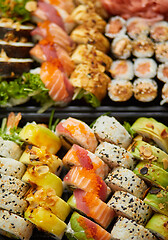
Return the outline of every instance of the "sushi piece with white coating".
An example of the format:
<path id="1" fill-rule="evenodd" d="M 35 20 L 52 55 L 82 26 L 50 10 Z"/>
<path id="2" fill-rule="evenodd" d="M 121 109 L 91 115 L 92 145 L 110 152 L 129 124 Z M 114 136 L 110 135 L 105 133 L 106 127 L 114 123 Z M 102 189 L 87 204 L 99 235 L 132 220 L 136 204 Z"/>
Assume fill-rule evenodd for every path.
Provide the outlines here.
<path id="1" fill-rule="evenodd" d="M 168 83 L 165 83 L 162 89 L 162 99 L 160 103 L 160 105 L 162 105 L 168 102 Z"/>
<path id="2" fill-rule="evenodd" d="M 130 39 L 127 35 L 119 35 L 118 37 L 114 38 L 114 40 L 112 42 L 111 47 L 111 51 L 113 55 L 117 58 L 122 59 L 126 59 L 130 57 L 131 55 L 132 47 L 132 43 Z"/>
<path id="3" fill-rule="evenodd" d="M 23 175 L 26 170 L 26 166 L 22 163 L 11 158 L 1 158 L 0 156 L 0 173 L 3 174 L 15 177 L 19 179 L 21 179 Z"/>
<path id="4" fill-rule="evenodd" d="M 109 71 L 110 71 L 112 77 L 116 79 L 131 80 L 132 80 L 134 76 L 133 63 L 129 60 L 115 60 L 117 61 L 113 61 L 113 64 L 112 62 L 111 67 Z"/>
<path id="5" fill-rule="evenodd" d="M 106 184 L 114 191 L 118 191 L 121 190 L 128 192 L 137 197 L 143 199 L 145 192 L 147 189 L 148 188 L 144 181 L 141 179 L 134 173 L 130 170 L 122 167 L 118 167 L 116 168 L 115 168 L 110 172 L 105 180 Z"/>
<path id="6" fill-rule="evenodd" d="M 127 148 L 131 142 L 132 139 L 130 135 L 124 127 L 113 117 L 105 116 L 101 116 L 97 119 L 92 128 L 96 136 L 99 141 L 104 141 L 112 143 L 124 148 Z"/>
<path id="7" fill-rule="evenodd" d="M 133 170 L 135 166 L 136 162 L 132 154 L 125 149 L 118 146 L 117 145 L 106 142 L 101 142 L 96 149 L 95 154 L 100 158 L 106 163 L 108 164 L 110 168 L 116 167 L 120 166 L 123 167 Z"/>
<path id="8" fill-rule="evenodd" d="M 157 65 L 155 61 L 153 59 L 145 58 L 139 58 L 134 61 L 134 70 L 135 76 L 139 77 L 140 78 L 154 78 L 156 74 L 157 69 Z"/>
<path id="9" fill-rule="evenodd" d="M 167 62 L 168 60 L 168 41 L 166 41 L 164 42 L 156 43 L 155 46 L 155 57 L 157 61 L 162 62 Z"/>
<path id="10" fill-rule="evenodd" d="M 142 36 L 144 37 L 139 37 L 139 38 L 134 40 L 132 43 L 132 53 L 135 57 L 140 58 L 148 57 L 152 57 L 154 53 L 154 44 L 152 40 L 150 38 L 146 37 Z"/>
<path id="11" fill-rule="evenodd" d="M 157 96 L 158 90 L 158 86 L 156 81 L 152 79 L 142 78 L 137 78 L 133 83 L 133 91 L 135 99 L 141 102 L 150 102 L 154 100 Z"/>
<path id="12" fill-rule="evenodd" d="M 158 67 L 157 74 L 157 78 L 163 82 L 166 83 L 168 83 L 168 63 L 165 62 L 165 63 L 159 65 Z"/>
<path id="13" fill-rule="evenodd" d="M 108 22 L 105 29 L 105 36 L 109 37 L 110 38 L 114 38 L 122 34 L 125 34 L 126 32 L 126 22 L 123 18 L 119 16 L 114 16 L 116 17 L 111 17 Z"/>
<path id="14" fill-rule="evenodd" d="M 115 79 L 108 84 L 108 95 L 111 100 L 117 102 L 123 102 L 127 101 L 132 97 L 133 93 L 133 86 L 131 82 L 127 80 Z"/>
<path id="15" fill-rule="evenodd" d="M 34 226 L 33 224 L 24 218 L 12 213 L 5 210 L 0 209 L 0 231 L 2 235 L 12 238 L 15 238 L 23 240 L 29 240 L 32 235 Z"/>
<path id="16" fill-rule="evenodd" d="M 168 39 L 168 22 L 164 21 L 160 21 L 155 23 L 151 26 L 150 35 L 150 36 L 154 41 L 158 42 L 167 41 Z"/>
<path id="17" fill-rule="evenodd" d="M 22 153 L 22 150 L 19 145 L 12 141 L 8 140 L 2 140 L 4 139 L 0 137 L 0 157 L 12 158 L 18 160 L 19 160 L 20 157 Z"/>
<path id="18" fill-rule="evenodd" d="M 128 218 L 120 217 L 117 221 L 112 229 L 111 233 L 112 237 L 113 240 L 126 240 L 124 239 L 131 240 L 156 240 L 156 237 L 147 229 L 141 225 L 137 224 L 135 221 L 127 219 Z"/>
<path id="19" fill-rule="evenodd" d="M 115 192 L 107 204 L 115 210 L 117 215 L 122 216 L 135 221 L 139 224 L 141 225 L 145 225 L 152 214 L 152 209 L 145 203 L 140 199 L 136 197 L 129 193 L 122 191 L 118 191 L 116 192 Z"/>

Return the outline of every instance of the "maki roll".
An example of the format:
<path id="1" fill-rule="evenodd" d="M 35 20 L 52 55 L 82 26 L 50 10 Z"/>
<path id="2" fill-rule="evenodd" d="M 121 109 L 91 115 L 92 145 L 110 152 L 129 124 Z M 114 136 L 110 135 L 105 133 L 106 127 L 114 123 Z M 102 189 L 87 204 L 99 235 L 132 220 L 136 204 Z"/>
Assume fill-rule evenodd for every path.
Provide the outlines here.
<path id="1" fill-rule="evenodd" d="M 134 63 L 134 68 L 135 76 L 139 77 L 140 78 L 151 78 L 155 77 L 157 68 L 157 64 L 156 63 L 153 59 L 145 58 L 138 58 L 140 59 L 136 59 Z"/>
<path id="2" fill-rule="evenodd" d="M 111 191 L 110 189 L 103 180 L 102 178 L 95 174 L 96 173 L 92 170 L 89 170 L 82 167 L 72 167 L 69 172 L 65 175 L 63 180 L 65 185 L 72 189 L 74 189 L 78 188 L 83 190 L 87 192 L 91 192 L 97 195 L 101 200 L 105 201 L 109 195 Z"/>
<path id="3" fill-rule="evenodd" d="M 139 224 L 141 225 L 145 225 L 152 214 L 152 210 L 148 205 L 138 198 L 129 193 L 122 191 L 119 191 L 115 192 L 107 204 L 116 211 L 117 215 L 122 216 L 135 221 Z"/>
<path id="4" fill-rule="evenodd" d="M 116 17 L 111 17 L 109 20 L 107 26 L 106 24 L 105 32 L 105 36 L 109 37 L 110 38 L 114 38 L 122 34 L 125 34 L 126 32 L 126 22 L 123 18 L 119 16 L 114 16 Z"/>
<path id="5" fill-rule="evenodd" d="M 165 83 L 162 89 L 162 99 L 160 103 L 162 106 L 163 104 L 168 102 L 168 83 Z"/>
<path id="6" fill-rule="evenodd" d="M 112 238 L 112 239 L 116 240 L 120 239 L 121 240 L 126 240 L 124 239 L 131 240 L 143 240 L 141 239 L 150 240 L 156 240 L 156 238 L 149 230 L 145 228 L 141 225 L 137 224 L 135 221 L 127 219 L 128 218 L 120 217 L 115 224 L 111 232 Z"/>
<path id="7" fill-rule="evenodd" d="M 160 187 L 163 189 L 167 189 L 168 183 L 168 172 L 161 168 L 155 165 L 148 163 L 140 161 L 137 165 L 133 171 L 138 176 L 145 180 L 149 182 L 153 185 Z"/>
<path id="8" fill-rule="evenodd" d="M 164 42 L 162 42 L 155 44 L 155 56 L 157 61 L 162 62 L 167 62 L 168 60 L 168 41 Z"/>
<path id="9" fill-rule="evenodd" d="M 111 100 L 117 102 L 123 102 L 127 101 L 132 97 L 133 93 L 133 86 L 131 82 L 127 80 L 115 79 L 108 84 L 108 95 Z"/>
<path id="10" fill-rule="evenodd" d="M 87 150 L 75 144 L 71 147 L 71 148 L 66 154 L 63 158 L 62 161 L 64 165 L 65 166 L 70 167 L 75 166 L 79 166 L 83 167 L 87 169 L 91 169 L 95 170 L 95 173 L 104 179 L 107 175 L 109 171 L 109 169 L 108 165 L 103 162 L 99 157 Z"/>
<path id="11" fill-rule="evenodd" d="M 95 151 L 95 154 L 100 158 L 106 163 L 108 164 L 110 168 L 116 167 L 119 166 L 127 168 L 133 170 L 135 166 L 136 162 L 134 159 L 133 155 L 125 149 L 113 144 L 106 142 L 101 142 L 98 146 Z"/>
<path id="12" fill-rule="evenodd" d="M 133 63 L 129 60 L 115 60 L 117 61 L 113 61 L 113 62 L 109 71 L 110 71 L 112 77 L 116 79 L 128 80 L 132 80 L 134 76 L 133 65 Z"/>
<path id="13" fill-rule="evenodd" d="M 116 168 L 115 168 L 110 172 L 105 180 L 106 184 L 113 190 L 111 191 L 123 191 L 121 190 L 128 192 L 137 197 L 142 199 L 144 196 L 145 191 L 147 190 L 147 186 L 143 180 L 142 180 L 134 173 L 130 170 L 122 167 L 118 167 Z"/>
<path id="14" fill-rule="evenodd" d="M 124 148 L 127 148 L 131 142 L 132 139 L 130 135 L 127 131 L 114 117 L 104 116 L 100 116 L 96 121 L 93 126 L 93 130 L 97 138 L 101 141 L 105 141 L 116 144 L 117 145 Z"/>
<path id="15" fill-rule="evenodd" d="M 160 21 L 155 23 L 151 26 L 150 35 L 150 36 L 154 41 L 158 42 L 167 41 L 168 39 L 168 22 L 166 21 Z"/>
<path id="16" fill-rule="evenodd" d="M 69 117 L 68 119 L 64 120 L 61 121 L 56 127 L 56 131 L 58 135 L 62 138 L 66 140 L 71 144 L 74 143 L 78 144 L 83 147 L 87 149 L 93 153 L 96 148 L 98 143 L 93 130 L 85 123 L 81 121 L 74 118 Z"/>
<path id="17" fill-rule="evenodd" d="M 34 226 L 33 224 L 24 218 L 12 213 L 5 210 L 0 209 L 0 230 L 1 234 L 8 237 L 13 238 L 24 240 L 29 240 L 32 235 Z"/>
<path id="18" fill-rule="evenodd" d="M 129 18 L 129 21 L 128 19 L 126 24 L 127 28 L 127 34 L 128 34 L 130 38 L 135 39 L 136 39 L 141 36 L 147 36 L 149 34 L 150 28 L 148 24 L 145 20 L 145 19 L 138 17 L 131 17 L 133 18 Z"/>
<path id="19" fill-rule="evenodd" d="M 132 53 L 135 57 L 140 58 L 148 57 L 152 57 L 154 53 L 154 44 L 150 38 L 146 37 L 139 37 L 139 38 L 134 40 L 132 43 Z"/>
<path id="20" fill-rule="evenodd" d="M 77 189 L 73 192 L 73 194 L 69 199 L 67 202 L 70 206 L 71 208 L 83 213 L 95 221 L 104 228 L 106 229 L 114 218 L 115 214 L 114 210 L 110 208 L 107 204 L 98 198 L 94 193 L 88 192 L 84 192 L 83 190 Z"/>
<path id="21" fill-rule="evenodd" d="M 122 35 L 117 37 L 112 41 L 111 47 L 111 51 L 113 55 L 117 58 L 122 59 L 126 59 L 130 57 L 131 55 L 132 48 L 132 44 L 130 38 L 126 35 Z"/>
<path id="22" fill-rule="evenodd" d="M 133 90 L 134 96 L 138 101 L 143 102 L 150 102 L 154 100 L 157 96 L 158 87 L 156 81 L 152 79 L 142 78 L 137 78 L 133 83 Z"/>
<path id="23" fill-rule="evenodd" d="M 150 189 L 147 195 L 144 200 L 145 203 L 149 205 L 150 205 L 151 208 L 156 212 L 162 213 L 163 214 L 167 216 L 168 218 L 168 191 L 163 190 L 163 189 L 158 188 L 154 188 L 154 187 Z"/>
<path id="24" fill-rule="evenodd" d="M 164 215 L 157 213 L 155 213 L 148 222 L 145 227 L 150 230 L 150 232 L 154 233 L 156 236 L 164 240 L 167 240 L 168 238 L 168 217 Z"/>
<path id="25" fill-rule="evenodd" d="M 71 217 L 66 230 L 66 235 L 69 240 L 75 239 L 79 240 L 83 239 L 88 240 L 98 240 L 96 239 L 103 240 L 110 240 L 112 239 L 111 234 L 104 229 L 102 227 L 95 223 L 85 217 L 84 217 L 76 212 L 74 212 Z"/>
<path id="26" fill-rule="evenodd" d="M 168 83 L 168 63 L 165 63 L 161 64 L 158 66 L 157 77 L 158 79 L 165 83 Z"/>

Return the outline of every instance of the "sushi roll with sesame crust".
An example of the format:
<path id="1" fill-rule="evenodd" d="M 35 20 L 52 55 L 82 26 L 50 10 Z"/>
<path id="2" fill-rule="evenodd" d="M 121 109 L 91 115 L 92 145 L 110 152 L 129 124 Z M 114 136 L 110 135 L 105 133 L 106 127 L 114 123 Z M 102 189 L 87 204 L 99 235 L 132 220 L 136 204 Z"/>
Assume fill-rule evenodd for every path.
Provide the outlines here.
<path id="1" fill-rule="evenodd" d="M 105 32 L 105 36 L 109 37 L 110 38 L 114 38 L 122 34 L 125 34 L 126 32 L 126 21 L 122 18 L 119 16 L 114 16 L 116 17 L 111 17 L 109 20 L 107 26 L 106 24 Z"/>
<path id="2" fill-rule="evenodd" d="M 112 80 L 108 85 L 108 95 L 111 100 L 117 102 L 123 102 L 127 101 L 132 97 L 133 93 L 133 86 L 131 82 L 127 80 L 126 80 L 114 79 L 116 80 Z"/>
<path id="3" fill-rule="evenodd" d="M 115 60 L 117 61 L 113 61 L 113 64 L 112 62 L 111 67 L 109 71 L 110 71 L 112 77 L 116 79 L 131 80 L 132 80 L 134 76 L 133 67 L 133 63 L 129 60 Z"/>
<path id="4" fill-rule="evenodd" d="M 157 61 L 162 62 L 167 62 L 168 60 L 168 41 L 164 42 L 162 42 L 155 44 L 155 56 Z"/>
<path id="5" fill-rule="evenodd" d="M 143 180 L 142 180 L 135 174 L 130 170 L 122 167 L 117 167 L 112 170 L 112 172 L 110 172 L 105 180 L 106 184 L 114 191 L 122 190 L 130 193 L 137 197 L 142 199 L 144 196 L 146 189 L 147 191 L 147 186 Z"/>
<path id="6" fill-rule="evenodd" d="M 155 213 L 148 222 L 146 226 L 145 227 L 150 230 L 150 232 L 154 233 L 156 236 L 164 240 L 167 240 L 168 238 L 168 216 L 162 215 L 164 214 Z"/>
<path id="7" fill-rule="evenodd" d="M 129 193 L 122 191 L 118 191 L 116 192 L 115 192 L 107 204 L 112 208 L 114 209 L 117 215 L 122 216 L 135 221 L 139 224 L 141 225 L 145 225 L 150 217 L 151 217 L 152 211 L 152 210 L 148 205 L 138 198 Z"/>
<path id="8" fill-rule="evenodd" d="M 134 68 L 135 76 L 139 77 L 140 78 L 151 78 L 155 77 L 157 68 L 157 64 L 156 63 L 153 59 L 143 58 L 138 58 L 140 59 L 136 59 L 134 63 Z"/>
<path id="9" fill-rule="evenodd" d="M 130 38 L 126 35 L 119 35 L 118 37 L 114 38 L 114 40 L 112 42 L 111 47 L 111 51 L 114 56 L 119 59 L 126 59 L 130 57 L 131 55 L 132 48 L 132 44 Z"/>
<path id="10" fill-rule="evenodd" d="M 18 160 L 19 160 L 20 157 L 22 153 L 22 150 L 19 145 L 12 141 L 7 140 L 3 140 L 0 136 L 0 157 L 11 158 Z"/>
<path id="11" fill-rule="evenodd" d="M 127 148 L 131 142 L 132 139 L 130 135 L 126 130 L 114 117 L 104 116 L 100 116 L 96 121 L 93 126 L 93 130 L 98 140 L 102 141 L 106 141 L 117 145 L 124 148 Z"/>
<path id="12" fill-rule="evenodd" d="M 168 102 L 168 83 L 165 83 L 162 89 L 162 99 L 160 103 L 162 105 Z"/>
<path id="13" fill-rule="evenodd" d="M 168 39 L 168 23 L 165 21 L 160 21 L 155 23 L 151 26 L 150 35 L 150 36 L 154 41 L 159 42 L 167 41 Z"/>
<path id="14" fill-rule="evenodd" d="M 114 240 L 126 240 L 124 239 L 131 240 L 156 240 L 156 237 L 148 230 L 141 225 L 137 224 L 135 221 L 127 219 L 127 218 L 120 217 L 116 223 L 115 224 L 111 232 L 112 238 Z"/>
<path id="15" fill-rule="evenodd" d="M 0 209 L 0 231 L 2 235 L 12 238 L 15 238 L 23 240 L 29 240 L 32 235 L 34 225 L 27 220 L 19 216 L 9 212 L 5 210 Z"/>
<path id="16" fill-rule="evenodd" d="M 150 102 L 154 100 L 157 96 L 158 88 L 158 86 L 155 80 L 142 78 L 138 78 L 140 79 L 136 79 L 133 84 L 133 91 L 135 99 L 141 102 Z"/>
<path id="17" fill-rule="evenodd" d="M 132 54 L 136 57 L 141 58 L 148 57 L 152 57 L 154 53 L 154 44 L 150 38 L 144 37 L 139 37 L 139 38 L 133 41 L 132 44 Z"/>
<path id="18" fill-rule="evenodd" d="M 19 179 L 21 179 L 26 169 L 26 166 L 22 163 L 11 158 L 1 158 L 0 156 L 0 173 L 2 174 L 11 176 L 15 177 Z"/>
<path id="19" fill-rule="evenodd" d="M 106 163 L 108 164 L 110 168 L 117 167 L 119 166 L 127 168 L 133 170 L 135 166 L 136 162 L 134 159 L 133 155 L 131 154 L 125 149 L 118 146 L 117 145 L 106 142 L 101 142 L 96 149 L 95 154 L 100 158 Z"/>

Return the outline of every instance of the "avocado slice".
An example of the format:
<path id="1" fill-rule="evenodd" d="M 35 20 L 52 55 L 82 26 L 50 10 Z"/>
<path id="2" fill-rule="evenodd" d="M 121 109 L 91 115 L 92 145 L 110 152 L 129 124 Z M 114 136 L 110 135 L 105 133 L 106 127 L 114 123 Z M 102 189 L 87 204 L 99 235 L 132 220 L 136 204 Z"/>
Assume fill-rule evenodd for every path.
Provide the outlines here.
<path id="1" fill-rule="evenodd" d="M 144 226 L 157 236 L 162 239 L 167 240 L 168 238 L 168 216 L 162 215 L 164 214 L 156 213 L 155 213 L 148 222 L 146 226 Z"/>
<path id="2" fill-rule="evenodd" d="M 50 172 L 48 166 L 35 166 L 31 167 L 28 167 L 25 173 L 22 178 L 22 182 L 23 181 L 32 185 L 33 185 L 45 188 L 45 189 L 52 188 L 55 190 L 57 196 L 61 197 L 61 196 L 63 192 L 63 186 L 62 181 L 59 177 L 54 174 Z"/>
<path id="3" fill-rule="evenodd" d="M 152 184 L 156 186 L 158 186 L 164 189 L 167 189 L 168 185 L 168 172 L 167 172 L 163 169 L 157 166 L 146 162 L 140 161 L 137 165 L 133 171 L 136 174 L 143 179 L 150 182 Z"/>
<path id="4" fill-rule="evenodd" d="M 151 206 L 151 209 L 152 207 L 154 211 L 164 214 L 164 215 L 168 216 L 168 192 L 163 190 L 163 189 L 152 187 L 149 191 L 147 195 L 144 200 L 145 203 Z"/>
<path id="5" fill-rule="evenodd" d="M 61 147 L 61 142 L 59 138 L 56 134 L 46 127 L 42 125 L 34 123 L 30 123 L 26 125 L 25 125 L 20 132 L 19 135 L 22 140 L 28 143 L 36 146 L 41 148 L 42 147 L 46 149 L 49 152 L 53 154 L 56 154 Z"/>
<path id="6" fill-rule="evenodd" d="M 148 162 L 158 166 L 162 168 L 167 171 L 168 171 L 168 156 L 165 152 L 158 148 L 144 141 L 140 140 L 136 141 L 134 141 L 132 145 L 131 144 L 128 150 L 136 159 L 144 161 L 148 161 Z"/>
<path id="7" fill-rule="evenodd" d="M 138 118 L 134 123 L 131 128 L 134 131 L 139 134 L 152 139 L 158 146 L 166 152 L 168 153 L 168 127 L 152 118 L 148 118 L 142 117 L 140 118 Z"/>

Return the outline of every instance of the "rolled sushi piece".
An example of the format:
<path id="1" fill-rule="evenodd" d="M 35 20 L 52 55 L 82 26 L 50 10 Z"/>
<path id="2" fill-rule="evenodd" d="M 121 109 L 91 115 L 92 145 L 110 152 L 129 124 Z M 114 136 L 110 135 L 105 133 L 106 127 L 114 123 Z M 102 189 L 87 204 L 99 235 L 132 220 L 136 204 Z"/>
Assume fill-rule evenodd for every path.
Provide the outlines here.
<path id="1" fill-rule="evenodd" d="M 125 34 L 126 32 L 126 22 L 123 18 L 119 16 L 114 16 L 116 17 L 111 17 L 108 22 L 105 29 L 105 36 L 109 37 L 110 38 L 114 38 L 122 34 Z"/>
<path id="2" fill-rule="evenodd" d="M 87 150 L 83 148 L 78 145 L 74 144 L 71 148 L 62 159 L 63 164 L 68 167 L 77 166 L 85 167 L 87 169 L 91 169 L 95 170 L 95 173 L 104 179 L 107 175 L 109 171 L 109 169 L 108 165 L 103 162 L 99 157 Z"/>
<path id="3" fill-rule="evenodd" d="M 3 157 L 8 158 L 12 158 L 16 160 L 20 160 L 19 159 L 23 151 L 22 150 L 20 146 L 14 142 L 9 140 L 2 140 L 4 139 L 0 137 L 0 156 Z"/>
<path id="4" fill-rule="evenodd" d="M 119 218 L 112 229 L 111 233 L 112 237 L 112 239 L 116 240 L 120 239 L 121 240 L 126 240 L 124 239 L 131 240 L 143 240 L 141 239 L 150 240 L 156 240 L 156 237 L 147 229 L 141 225 L 137 224 L 135 221 L 131 220 L 128 219 L 123 217 L 119 217 Z"/>
<path id="5" fill-rule="evenodd" d="M 163 190 L 163 189 L 152 187 L 149 191 L 146 197 L 145 196 L 144 202 L 149 205 L 150 205 L 151 208 L 156 212 L 158 212 L 167 216 L 168 218 L 168 191 Z"/>
<path id="6" fill-rule="evenodd" d="M 25 183 L 19 179 L 16 178 L 11 176 L 3 175 L 5 174 L 0 174 L 0 188 L 2 188 L 2 191 L 5 192 L 5 190 L 6 190 L 20 197 L 23 197 L 28 190 L 29 189 L 29 185 Z"/>
<path id="7" fill-rule="evenodd" d="M 168 172 L 161 168 L 155 165 L 141 161 L 137 164 L 137 165 L 133 171 L 138 176 L 147 181 L 151 183 L 152 185 L 160 187 L 163 189 L 167 189 L 168 183 Z"/>
<path id="8" fill-rule="evenodd" d="M 0 208 L 3 209 L 7 210 L 11 212 L 19 215 L 23 215 L 23 213 L 27 206 L 27 201 L 22 198 L 21 197 L 14 194 L 7 189 L 3 188 L 1 189 L 0 187 Z"/>
<path id="9" fill-rule="evenodd" d="M 135 221 L 139 224 L 141 225 L 145 225 L 152 214 L 152 210 L 145 202 L 129 193 L 122 191 L 116 191 L 108 202 L 107 204 L 113 209 L 114 209 L 117 215 L 122 216 Z"/>
<path id="10" fill-rule="evenodd" d="M 22 178 L 22 182 L 23 181 L 30 184 L 37 185 L 37 186 L 45 188 L 45 189 L 52 188 L 55 190 L 57 196 L 58 194 L 59 198 L 61 196 L 63 191 L 63 187 L 62 180 L 56 175 L 50 172 L 48 166 L 31 166 L 29 167 L 28 167 L 25 173 Z"/>
<path id="11" fill-rule="evenodd" d="M 163 151 L 161 149 L 154 146 L 144 141 L 140 140 L 136 141 L 134 141 L 129 147 L 129 149 L 127 149 L 136 159 L 149 162 L 162 168 L 167 171 L 168 171 L 168 155 Z"/>
<path id="12" fill-rule="evenodd" d="M 66 233 L 65 233 L 68 239 L 71 240 L 79 240 L 83 239 L 88 240 L 98 240 L 96 239 L 103 240 L 110 240 L 112 239 L 111 234 L 104 229 L 102 227 L 95 223 L 85 217 L 84 217 L 76 212 L 74 212 L 71 217 L 69 222 L 67 226 Z"/>
<path id="13" fill-rule="evenodd" d="M 38 228 L 46 232 L 50 235 L 56 239 L 62 239 L 63 236 L 67 225 L 55 215 L 49 210 L 39 206 L 34 208 L 34 207 L 29 206 L 26 210 L 24 214 L 24 217 L 32 223 Z"/>
<path id="14" fill-rule="evenodd" d="M 30 144 L 34 145 L 41 148 L 42 147 L 46 148 L 46 150 L 52 154 L 56 154 L 58 150 L 59 150 L 61 146 L 61 142 L 59 138 L 56 134 L 46 127 L 43 126 L 39 124 L 33 123 L 29 123 L 23 127 L 19 134 L 20 138 L 26 142 Z"/>
<path id="15" fill-rule="evenodd" d="M 132 43 L 130 39 L 127 35 L 119 35 L 118 37 L 114 38 L 114 40 L 112 42 L 111 47 L 111 51 L 113 55 L 117 58 L 122 59 L 126 59 L 130 57 L 131 55 L 132 47 Z"/>
<path id="16" fill-rule="evenodd" d="M 115 79 L 108 84 L 108 95 L 111 100 L 117 102 L 123 102 L 127 101 L 132 97 L 133 93 L 133 86 L 131 82 L 127 80 Z"/>
<path id="17" fill-rule="evenodd" d="M 82 167 L 72 167 L 69 172 L 65 175 L 63 180 L 65 185 L 71 188 L 71 189 L 75 189 L 78 188 L 83 190 L 87 192 L 91 192 L 97 195 L 101 200 L 105 201 L 109 195 L 111 191 L 110 189 L 103 180 L 102 178 L 97 175 L 96 174 L 92 169 L 89 169 L 89 170 Z"/>
<path id="18" fill-rule="evenodd" d="M 141 36 L 147 36 L 149 34 L 150 28 L 148 24 L 145 20 L 145 19 L 138 17 L 133 17 L 128 19 L 126 24 L 127 28 L 127 34 L 128 34 L 130 38 L 135 39 L 136 39 Z"/>
<path id="19" fill-rule="evenodd" d="M 0 209 L 0 230 L 1 234 L 5 236 L 10 238 L 14 238 L 24 240 L 28 240 L 31 238 L 33 231 L 34 225 L 30 222 L 24 218 L 12 213 L 5 210 Z"/>
<path id="20" fill-rule="evenodd" d="M 156 236 L 164 240 L 167 240 L 168 238 L 168 216 L 162 215 L 164 214 L 155 213 L 148 222 L 145 227 L 150 230 L 150 232 L 154 233 Z"/>
<path id="21" fill-rule="evenodd" d="M 137 78 L 133 83 L 133 91 L 135 99 L 136 99 L 141 102 L 150 102 L 154 100 L 157 96 L 158 88 L 157 82 L 155 80 L 146 78 Z"/>
<path id="22" fill-rule="evenodd" d="M 167 62 L 168 60 L 168 41 L 164 41 L 166 42 L 162 42 L 155 44 L 155 56 L 157 61 L 162 62 Z"/>
<path id="23" fill-rule="evenodd" d="M 168 83 L 165 83 L 162 89 L 162 99 L 160 103 L 160 105 L 162 105 L 168 102 Z"/>
<path id="24" fill-rule="evenodd" d="M 135 76 L 139 77 L 140 78 L 151 78 L 155 77 L 157 68 L 157 64 L 156 63 L 153 59 L 145 58 L 139 58 L 135 60 L 134 64 L 134 68 Z"/>
<path id="25" fill-rule="evenodd" d="M 53 173 L 59 176 L 60 173 L 62 169 L 63 164 L 61 159 L 58 157 L 54 155 L 47 151 L 46 150 L 45 148 L 39 148 L 32 145 L 27 145 L 25 150 L 20 158 L 20 160 L 19 161 L 23 163 L 23 164 L 36 166 L 37 165 L 47 165 L 52 173 Z"/>
<path id="26" fill-rule="evenodd" d="M 128 80 L 132 80 L 134 76 L 133 63 L 129 60 L 115 60 L 117 61 L 113 61 L 113 63 L 111 65 L 110 72 L 112 77 L 116 79 Z"/>
<path id="27" fill-rule="evenodd" d="M 95 151 L 95 154 L 100 158 L 106 163 L 108 164 L 110 168 L 117 167 L 119 166 L 124 167 L 133 170 L 135 166 L 136 162 L 134 159 L 133 155 L 125 149 L 118 146 L 114 144 L 111 144 L 107 142 L 101 142 L 98 146 Z"/>
<path id="28" fill-rule="evenodd" d="M 88 217 L 89 217 L 95 221 L 104 228 L 106 229 L 109 225 L 113 219 L 115 215 L 115 213 L 113 209 L 109 207 L 106 203 L 99 199 L 95 194 L 90 192 L 86 192 L 82 190 L 78 189 L 76 189 L 73 193 L 73 195 L 69 198 L 67 202 L 70 206 L 71 208 L 84 214 Z"/>
<path id="29" fill-rule="evenodd" d="M 110 187 L 112 191 L 125 191 L 130 193 L 138 198 L 144 199 L 143 198 L 145 193 L 148 187 L 147 186 L 143 180 L 138 177 L 135 173 L 128 169 L 122 167 L 119 167 L 115 168 L 110 172 L 105 180 L 105 183 Z"/>
<path id="30" fill-rule="evenodd" d="M 64 200 L 57 196 L 55 190 L 51 188 L 46 189 L 44 188 L 36 187 L 38 188 L 31 188 L 27 194 L 26 195 L 26 200 L 30 203 L 28 204 L 32 206 L 34 205 L 43 207 L 46 209 L 48 209 L 60 219 L 63 221 L 66 219 L 70 212 L 70 207 Z"/>
<path id="31" fill-rule="evenodd" d="M 26 170 L 26 166 L 22 163 L 18 161 L 11 158 L 4 158 L 0 157 L 0 173 L 6 175 L 11 176 L 16 178 L 21 179 L 23 175 Z"/>
<path id="32" fill-rule="evenodd" d="M 131 127 L 136 133 L 148 138 L 150 138 L 162 149 L 166 152 L 168 152 L 168 127 L 163 124 L 152 118 L 148 118 L 142 117 L 136 120 Z"/>
<path id="33" fill-rule="evenodd" d="M 93 126 L 93 130 L 95 134 L 99 141 L 104 141 L 112 143 L 124 148 L 127 148 L 129 145 L 132 139 L 130 135 L 122 125 L 113 117 L 102 115 L 96 121 Z"/>
<path id="34" fill-rule="evenodd" d="M 56 131 L 59 136 L 65 138 L 68 142 L 72 144 L 74 143 L 78 144 L 84 148 L 85 148 L 93 153 L 96 148 L 98 143 L 95 135 L 93 130 L 85 123 L 81 121 L 74 118 L 68 117 L 70 118 L 61 121 L 56 127 Z"/>
<path id="35" fill-rule="evenodd" d="M 158 66 L 157 77 L 158 79 L 165 83 L 168 83 L 168 63 L 165 63 L 161 64 Z"/>
<path id="36" fill-rule="evenodd" d="M 168 22 L 166 21 L 160 21 L 155 23 L 151 26 L 150 35 L 150 36 L 154 41 L 159 42 L 167 41 L 168 39 Z"/>
<path id="37" fill-rule="evenodd" d="M 154 55 L 154 44 L 152 40 L 150 38 L 146 37 L 142 36 L 144 37 L 139 37 L 139 38 L 134 40 L 132 43 L 132 54 L 136 57 L 138 58 L 151 57 Z"/>

